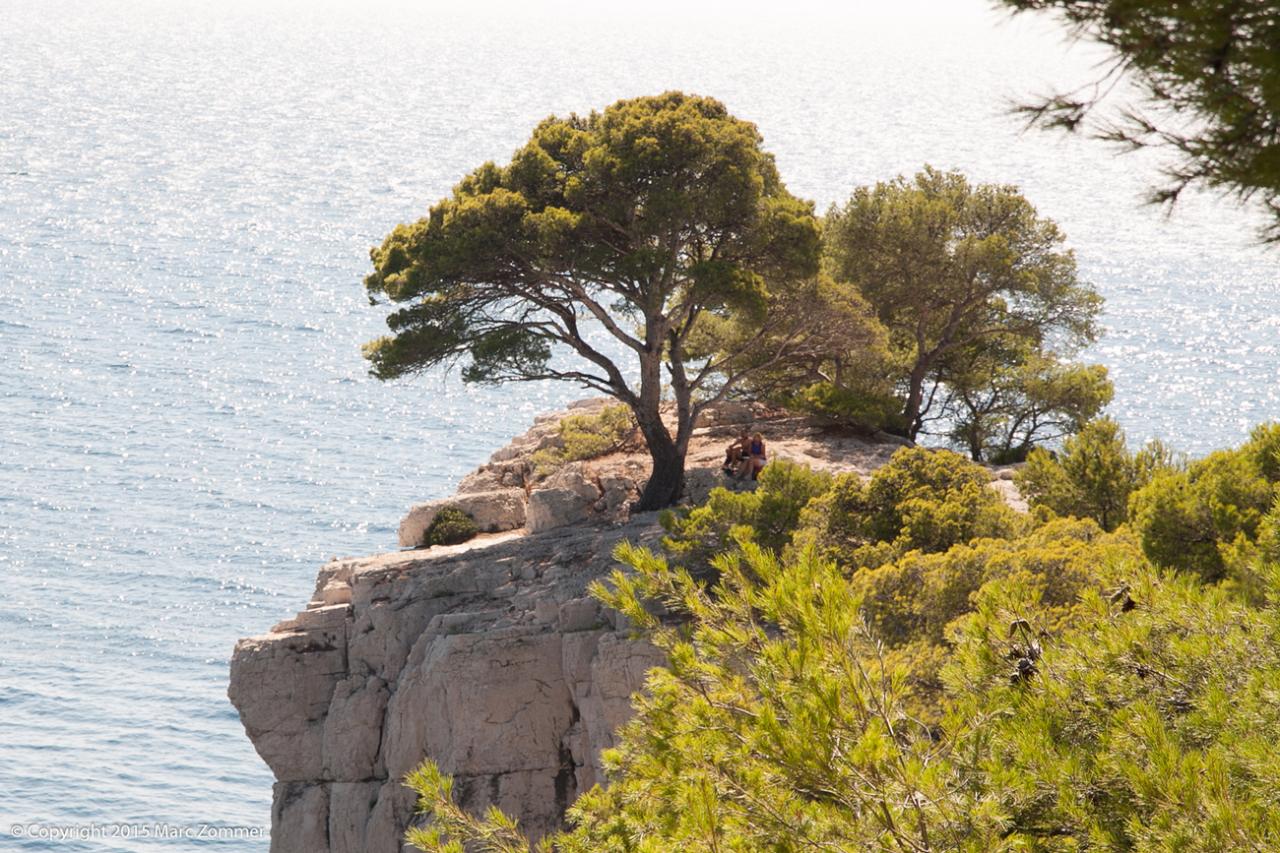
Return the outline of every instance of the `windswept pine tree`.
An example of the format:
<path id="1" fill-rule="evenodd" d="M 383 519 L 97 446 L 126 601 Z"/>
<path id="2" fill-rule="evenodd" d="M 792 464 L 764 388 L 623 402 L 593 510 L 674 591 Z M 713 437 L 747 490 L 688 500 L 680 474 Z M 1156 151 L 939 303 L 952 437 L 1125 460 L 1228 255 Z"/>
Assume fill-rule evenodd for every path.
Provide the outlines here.
<path id="1" fill-rule="evenodd" d="M 365 281 L 370 298 L 398 305 L 387 319 L 392 334 L 366 345 L 374 376 L 390 379 L 461 362 L 464 382 L 568 381 L 610 396 L 631 408 L 652 458 L 652 471 L 638 507 L 651 510 L 671 504 L 681 492 L 685 454 L 699 412 L 753 376 L 762 376 L 790 359 L 810 357 L 814 338 L 832 330 L 818 280 L 819 226 L 811 205 L 787 192 L 754 124 L 735 118 L 716 100 L 673 92 L 619 102 L 598 113 L 547 118 L 504 167 L 488 162 L 467 176 L 420 221 L 397 226 L 372 255 L 374 270 Z M 674 405 L 674 432 L 665 424 L 660 405 L 668 392 Z"/>

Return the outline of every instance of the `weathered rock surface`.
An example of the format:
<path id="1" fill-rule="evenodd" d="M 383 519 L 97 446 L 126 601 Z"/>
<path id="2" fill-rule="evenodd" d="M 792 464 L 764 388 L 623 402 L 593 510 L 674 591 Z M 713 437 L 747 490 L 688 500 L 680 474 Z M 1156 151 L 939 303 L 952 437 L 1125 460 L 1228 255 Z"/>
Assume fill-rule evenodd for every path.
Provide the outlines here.
<path id="1" fill-rule="evenodd" d="M 571 462 L 548 476 L 538 474 L 532 462 L 533 453 L 562 444 L 558 425 L 566 415 L 596 413 L 610 402 L 599 398 L 575 402 L 567 410 L 539 416 L 530 430 L 494 453 L 485 465 L 463 478 L 454 497 L 414 505 L 400 523 L 398 539 L 400 547 L 418 547 L 436 514 L 447 505 L 456 505 L 472 516 L 481 531 L 496 532 L 523 528 L 534 533 L 580 523 L 618 523 L 626 520 L 630 504 L 638 498 L 648 471 L 648 460 L 638 437 L 618 452 L 591 460 Z M 696 429 L 687 454 L 686 501 L 699 504 L 716 485 L 741 485 L 727 481 L 720 471 L 725 445 L 745 429 L 764 432 L 773 458 L 790 458 L 824 470 L 869 473 L 888 459 L 899 444 L 884 440 L 871 440 L 835 433 L 811 421 L 756 404 L 725 402 L 704 412 L 702 426 Z"/>
<path id="2" fill-rule="evenodd" d="M 489 537 L 459 546 L 331 562 L 321 570 L 312 607 L 261 636 L 240 641 L 232 657 L 230 695 L 257 750 L 277 777 L 272 820 L 272 853 L 393 853 L 413 817 L 413 796 L 400 782 L 427 755 L 456 776 L 462 804 L 475 809 L 497 803 L 538 835 L 559 824 L 565 805 L 600 778 L 599 755 L 630 711 L 629 698 L 658 657 L 654 648 L 633 639 L 585 593 L 586 585 L 609 570 L 612 547 L 623 539 L 652 545 L 661 531 L 651 513 L 613 528 L 576 526 L 518 538 Z M 324 604 L 345 586 L 351 603 Z"/>
<path id="3" fill-rule="evenodd" d="M 568 525 L 584 520 L 592 511 L 594 506 L 602 497 L 602 491 L 587 474 L 582 462 L 574 462 L 563 467 L 530 493 L 527 507 L 526 526 L 529 531 L 534 533 Z"/>

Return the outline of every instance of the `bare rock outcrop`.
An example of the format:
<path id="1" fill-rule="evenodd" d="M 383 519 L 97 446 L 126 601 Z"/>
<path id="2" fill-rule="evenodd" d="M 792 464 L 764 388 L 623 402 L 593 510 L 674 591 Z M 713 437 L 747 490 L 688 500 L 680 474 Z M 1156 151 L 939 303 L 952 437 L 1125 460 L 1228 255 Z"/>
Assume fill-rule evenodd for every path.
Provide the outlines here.
<path id="1" fill-rule="evenodd" d="M 626 628 L 585 594 L 587 584 L 611 568 L 610 552 L 623 539 L 653 545 L 660 531 L 652 514 L 613 528 L 577 526 L 519 538 L 496 536 L 454 547 L 337 561 L 322 568 L 311 607 L 262 636 L 241 640 L 232 657 L 230 695 L 257 750 L 276 776 L 272 822 L 272 853 L 371 853 L 400 851 L 402 834 L 413 818 L 414 797 L 400 782 L 427 755 L 456 776 L 461 803 L 474 809 L 497 803 L 538 835 L 558 825 L 566 805 L 600 778 L 599 756 L 630 712 L 629 698 L 659 658 L 652 646 L 628 638 Z M 350 590 L 349 603 L 325 604 L 341 586 Z"/>
<path id="2" fill-rule="evenodd" d="M 532 461 L 536 452 L 563 446 L 558 425 L 567 414 L 595 414 L 611 402 L 597 397 L 572 404 L 567 410 L 539 416 L 531 429 L 491 455 L 490 461 L 462 479 L 454 497 L 414 505 L 400 523 L 398 537 L 400 547 L 419 547 L 428 527 L 442 508 L 454 504 L 472 517 L 480 531 L 493 532 L 523 529 L 533 534 L 580 523 L 618 523 L 626 520 L 630 505 L 638 498 L 648 471 L 648 460 L 638 438 L 617 451 L 591 460 L 569 462 L 551 473 L 540 472 Z M 695 504 L 704 500 L 713 487 L 727 484 L 719 469 L 725 445 L 745 429 L 765 431 L 773 457 L 790 458 L 824 470 L 868 473 L 887 460 L 898 445 L 880 438 L 873 440 L 834 431 L 810 420 L 758 404 L 725 402 L 704 412 L 701 426 L 695 431 L 687 456 L 685 501 Z"/>

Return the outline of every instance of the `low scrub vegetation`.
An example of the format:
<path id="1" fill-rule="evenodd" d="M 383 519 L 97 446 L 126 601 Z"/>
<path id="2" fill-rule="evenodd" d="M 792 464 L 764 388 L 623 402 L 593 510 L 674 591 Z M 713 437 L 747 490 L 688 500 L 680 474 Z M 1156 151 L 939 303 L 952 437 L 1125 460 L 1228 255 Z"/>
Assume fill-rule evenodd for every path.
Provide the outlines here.
<path id="1" fill-rule="evenodd" d="M 620 405 L 609 405 L 596 414 L 570 415 L 559 422 L 559 445 L 537 451 L 532 456 L 535 476 L 547 477 L 567 463 L 599 457 L 623 448 L 636 432 L 635 420 L 628 407 Z"/>
<path id="2" fill-rule="evenodd" d="M 454 505 L 442 507 L 424 533 L 423 545 L 428 547 L 436 545 L 451 545 L 463 543 L 475 537 L 479 531 L 472 517 L 459 507 Z"/>
<path id="3" fill-rule="evenodd" d="M 1033 454 L 1020 480 L 1033 502 L 1030 514 L 1014 514 L 989 487 L 985 470 L 948 451 L 902 450 L 870 478 L 830 477 L 793 464 L 771 464 L 754 493 L 714 492 L 704 505 L 669 517 L 661 553 L 624 545 L 615 554 L 623 567 L 592 590 L 667 653 L 667 664 L 652 671 L 615 748 L 605 753 L 610 785 L 589 790 L 570 809 L 570 828 L 541 841 L 540 850 L 566 853 L 687 850 L 1153 851 L 1268 850 L 1280 848 L 1279 771 L 1273 757 L 1280 726 L 1274 698 L 1280 686 L 1280 514 L 1275 507 L 1280 471 L 1280 427 L 1260 427 L 1246 445 L 1186 464 L 1158 445 L 1130 454 L 1113 422 L 1091 423 L 1055 457 Z M 460 851 L 465 841 L 505 853 L 532 849 L 514 822 L 499 812 L 469 816 L 451 801 L 451 781 L 428 762 L 408 779 L 434 821 L 408 838 L 423 851 Z"/>

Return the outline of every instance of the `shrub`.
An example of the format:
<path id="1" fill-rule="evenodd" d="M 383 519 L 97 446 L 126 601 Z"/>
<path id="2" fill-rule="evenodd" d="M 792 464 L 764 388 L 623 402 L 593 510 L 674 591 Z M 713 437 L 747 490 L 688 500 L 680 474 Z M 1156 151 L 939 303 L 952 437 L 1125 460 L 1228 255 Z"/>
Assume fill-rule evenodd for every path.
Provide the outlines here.
<path id="1" fill-rule="evenodd" d="M 1038 616 L 1038 629 L 1053 637 L 1069 627 L 1077 616 L 1085 592 L 1119 585 L 1133 567 L 1143 562 L 1141 548 L 1131 535 L 1105 532 L 1092 520 L 1055 519 L 1022 537 L 1007 539 L 978 539 L 952 547 L 944 553 L 909 552 L 892 563 L 854 574 L 850 583 L 863 595 L 864 611 L 875 634 L 898 653 L 895 657 L 910 675 L 925 716 L 935 715 L 942 696 L 941 669 L 950 651 L 949 629 L 953 622 L 974 610 L 974 597 L 983 586 L 997 581 L 1017 584 L 1025 591 Z"/>
<path id="2" fill-rule="evenodd" d="M 1134 496 L 1136 531 L 1104 532 L 1094 520 L 1054 518 L 1036 527 L 1008 526 L 1004 538 L 970 537 L 943 550 L 902 549 L 906 541 L 934 545 L 958 533 L 937 521 L 964 514 L 950 505 L 976 498 L 974 473 L 947 460 L 905 455 L 878 483 L 842 477 L 800 513 L 814 528 L 801 527 L 781 557 L 742 536 L 731 552 L 711 559 L 721 581 L 712 589 L 660 556 L 624 543 L 614 554 L 627 568 L 592 586 L 595 597 L 624 614 L 667 654 L 667 663 L 649 671 L 635 714 L 603 757 L 611 784 L 591 789 L 569 811 L 571 829 L 546 837 L 545 853 L 643 853 L 662 850 L 944 850 L 957 852 L 1280 850 L 1279 772 L 1274 745 L 1280 740 L 1280 509 L 1269 501 L 1280 478 L 1280 429 L 1262 428 L 1239 450 L 1217 453 L 1184 471 L 1164 470 Z M 406 780 L 434 818 L 429 828 L 409 830 L 407 841 L 433 853 L 460 851 L 466 843 L 499 853 L 525 853 L 531 846 L 516 825 L 496 808 L 481 816 L 466 815 L 452 800 L 451 781 L 429 762 Z M 1235 554 L 1254 558 L 1253 595 L 1243 598 L 1229 585 L 1163 571 L 1143 555 L 1153 541 L 1171 556 L 1202 534 L 1229 566 Z M 894 560 L 852 575 L 799 540 L 805 530 L 843 531 L 894 554 Z M 917 521 L 920 504 L 938 504 Z"/>
<path id="3" fill-rule="evenodd" d="M 1269 579 L 1280 567 L 1280 498 L 1271 510 L 1258 522 L 1256 540 L 1239 534 L 1230 544 L 1220 544 L 1218 551 L 1223 563 L 1223 571 L 1231 586 L 1245 599 L 1260 606 L 1267 603 L 1268 585 Z"/>
<path id="4" fill-rule="evenodd" d="M 596 414 L 571 415 L 561 420 L 558 426 L 560 446 L 536 451 L 532 457 L 535 474 L 540 477 L 546 477 L 568 462 L 590 459 L 605 455 L 623 447 L 632 436 L 636 428 L 633 414 L 626 405 L 608 405 Z"/>
<path id="5" fill-rule="evenodd" d="M 1008 821 L 1009 835 L 1027 850 L 1222 851 L 1280 849 L 1280 817 L 1273 798 L 1280 781 L 1274 758 L 1280 723 L 1274 698 L 1280 672 L 1280 645 L 1266 640 L 1280 629 L 1277 609 L 1248 607 L 1225 589 L 1140 569 L 1130 579 L 1133 586 L 1119 602 L 1088 593 L 1071 631 L 1056 640 L 1039 643 L 1009 632 L 1010 621 L 1029 613 L 1016 583 L 990 585 L 975 595 L 976 611 L 957 627 L 957 654 L 944 676 L 958 697 L 953 710 L 956 719 L 981 722 L 983 771 L 979 782 Z M 1015 669 L 1009 655 L 1028 655 L 1029 664 Z M 1273 597 L 1280 589 L 1273 577 L 1268 588 Z"/>
<path id="6" fill-rule="evenodd" d="M 902 448 L 865 483 L 855 472 L 834 477 L 780 459 L 765 468 L 756 491 L 741 494 L 724 489 L 714 489 L 705 504 L 692 510 L 667 512 L 662 519 L 668 535 L 662 543 L 667 554 L 694 573 L 705 576 L 714 555 L 734 549 L 745 540 L 780 553 L 789 546 L 814 549 L 850 570 L 865 566 L 878 566 L 914 548 L 933 554 L 978 537 L 1005 537 L 1020 529 L 1021 521 L 990 486 L 987 470 L 950 451 Z"/>
<path id="7" fill-rule="evenodd" d="M 1008 536 L 1019 528 L 1019 520 L 997 492 L 990 488 L 987 470 L 950 451 L 903 447 L 864 484 L 856 474 L 840 475 L 829 492 L 813 502 L 801 513 L 801 531 L 795 535 L 796 544 L 814 548 L 850 569 L 879 565 L 913 549 L 934 553 L 974 538 Z"/>
<path id="8" fill-rule="evenodd" d="M 624 547 L 618 555 L 633 573 L 616 573 L 599 595 L 648 630 L 670 660 L 650 673 L 634 717 L 604 757 L 611 785 L 586 792 L 571 809 L 572 829 L 545 839 L 547 853 L 689 850 L 926 850 L 983 853 L 1069 850 L 1196 851 L 1280 849 L 1280 817 L 1274 805 L 1280 775 L 1273 757 L 1280 726 L 1274 695 L 1280 685 L 1280 608 L 1251 608 L 1222 589 L 1159 574 L 1139 558 L 1114 564 L 1130 583 L 1111 596 L 1092 589 L 1089 549 L 1119 541 L 1089 521 L 1059 521 L 1037 533 L 1057 555 L 1017 554 L 965 598 L 968 611 L 947 630 L 954 649 L 942 675 L 949 694 L 939 723 L 919 719 L 910 709 L 910 676 L 860 619 L 863 598 L 835 566 L 806 554 L 785 561 L 751 545 L 720 563 L 724 580 L 716 597 L 648 552 Z M 449 780 L 429 764 L 408 779 L 437 820 L 429 830 L 411 830 L 410 840 L 425 850 L 448 851 L 446 836 L 505 853 L 528 850 L 528 842 L 501 812 L 471 817 L 452 804 Z M 1084 578 L 1062 631 L 1052 628 L 1059 607 L 1046 592 L 1058 566 L 1077 566 Z M 691 619 L 680 628 L 663 625 L 644 604 L 654 596 Z M 967 559 L 969 576 L 993 561 Z M 1270 598 L 1280 595 L 1280 578 L 1268 579 Z"/>
<path id="9" fill-rule="evenodd" d="M 861 618 L 861 599 L 838 567 L 807 552 L 783 559 L 749 545 L 733 558 L 718 560 L 724 581 L 713 597 L 648 553 L 626 548 L 619 555 L 635 575 L 614 574 L 611 589 L 596 589 L 604 600 L 648 628 L 671 662 L 651 673 L 635 718 L 621 730 L 619 746 L 605 755 L 612 772 L 610 788 L 593 790 L 574 806 L 575 831 L 552 841 L 554 852 L 692 849 L 696 851 L 945 850 L 928 839 L 965 838 L 972 852 L 1000 849 L 999 831 L 981 804 L 982 789 L 968 784 L 935 731 L 908 715 L 906 672 L 888 660 Z M 687 630 L 660 627 L 642 604 L 651 595 L 693 618 Z M 638 847 L 625 844 L 631 837 L 645 840 Z"/>
<path id="10" fill-rule="evenodd" d="M 1194 572 L 1213 582 L 1228 575 L 1228 553 L 1258 540 L 1263 519 L 1272 509 L 1280 480 L 1280 425 L 1268 425 L 1256 428 L 1249 441 L 1238 449 L 1219 451 L 1190 465 L 1187 470 L 1163 474 L 1133 495 L 1130 505 L 1131 518 L 1148 558 L 1161 565 Z"/>
<path id="11" fill-rule="evenodd" d="M 1021 493 L 1031 506 L 1047 508 L 1058 515 L 1093 519 L 1106 530 L 1113 530 L 1127 519 L 1129 497 L 1133 491 L 1145 485 L 1162 472 L 1176 469 L 1177 463 L 1172 453 L 1160 442 L 1152 442 L 1135 455 L 1127 449 L 1123 430 L 1111 418 L 1100 418 L 1089 423 L 1076 435 L 1066 439 L 1061 455 L 1055 456 L 1042 449 L 1031 450 L 1024 467 L 1014 477 Z"/>
<path id="12" fill-rule="evenodd" d="M 456 505 L 447 505 L 438 512 L 424 533 L 423 542 L 425 546 L 458 544 L 474 538 L 479 532 L 474 520 L 466 512 Z"/>
<path id="13" fill-rule="evenodd" d="M 735 548 L 738 540 L 751 540 L 778 553 L 789 543 L 803 508 L 814 498 L 830 489 L 832 479 L 829 475 L 786 460 L 776 460 L 762 469 L 756 489 L 750 492 L 736 492 L 721 488 L 713 489 L 706 503 L 690 510 L 665 512 L 660 519 L 668 534 L 663 541 L 663 547 L 669 555 L 691 571 L 701 574 L 708 571 L 712 556 Z"/>
<path id="14" fill-rule="evenodd" d="M 788 408 L 814 415 L 836 423 L 868 432 L 883 430 L 898 434 L 904 433 L 909 425 L 902 415 L 903 401 L 896 395 L 880 391 L 842 387 L 829 382 L 820 382 L 805 387 L 792 395 L 784 397 L 782 401 Z"/>
<path id="15" fill-rule="evenodd" d="M 1113 566 L 1142 559 L 1136 542 L 1104 533 L 1092 520 L 1056 519 L 1023 537 L 1012 539 L 980 539 L 957 545 L 942 553 L 910 552 L 894 562 L 855 575 L 851 582 L 864 593 L 868 617 L 879 635 L 890 644 L 903 644 L 920 638 L 936 644 L 944 643 L 945 629 L 956 618 L 972 610 L 971 595 L 984 584 L 994 580 L 1012 578 L 1039 594 L 1038 605 L 1054 614 L 1049 620 L 1055 630 L 1065 626 L 1064 613 L 1075 605 L 1082 590 L 1114 574 Z"/>

